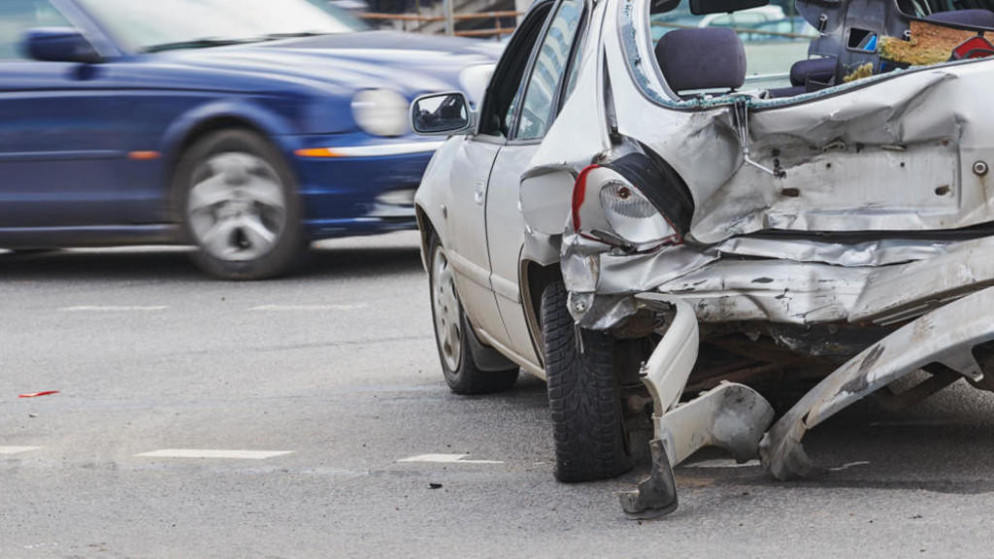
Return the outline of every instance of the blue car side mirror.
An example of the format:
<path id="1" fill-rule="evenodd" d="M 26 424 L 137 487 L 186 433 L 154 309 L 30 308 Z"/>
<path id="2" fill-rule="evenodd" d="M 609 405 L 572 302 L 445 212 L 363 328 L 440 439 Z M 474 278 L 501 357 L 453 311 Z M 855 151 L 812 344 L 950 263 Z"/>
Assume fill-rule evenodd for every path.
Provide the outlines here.
<path id="1" fill-rule="evenodd" d="M 32 59 L 41 61 L 91 63 L 97 63 L 101 61 L 100 55 L 90 43 L 78 30 L 71 28 L 37 28 L 28 30 L 25 34 L 23 43 L 26 54 Z"/>

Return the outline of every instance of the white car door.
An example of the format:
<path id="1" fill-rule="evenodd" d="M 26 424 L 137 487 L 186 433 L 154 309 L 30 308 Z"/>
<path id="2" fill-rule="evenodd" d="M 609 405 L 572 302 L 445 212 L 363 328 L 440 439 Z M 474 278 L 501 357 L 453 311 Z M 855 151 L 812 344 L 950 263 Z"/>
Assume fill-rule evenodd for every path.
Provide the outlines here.
<path id="1" fill-rule="evenodd" d="M 548 1 L 545 10 L 540 6 L 530 12 L 508 46 L 507 53 L 496 69 L 480 112 L 480 123 L 477 134 L 453 140 L 460 143 L 452 160 L 444 211 L 448 232 L 444 241 L 449 259 L 455 271 L 455 282 L 464 309 L 479 336 L 487 343 L 507 349 L 509 337 L 501 318 L 491 278 L 492 271 L 486 226 L 489 182 L 494 163 L 510 135 L 524 91 L 521 86 L 533 51 L 553 3 Z"/>
<path id="2" fill-rule="evenodd" d="M 581 27 L 586 9 L 584 0 L 562 0 L 557 5 L 532 58 L 522 90 L 524 95 L 516 116 L 509 141 L 498 153 L 488 184 L 486 216 L 487 234 L 492 270 L 491 281 L 500 313 L 506 328 L 508 347 L 521 358 L 539 367 L 538 348 L 533 344 L 524 310 L 520 286 L 520 256 L 524 241 L 524 223 L 519 203 L 521 177 L 574 84 L 573 61 L 578 48 Z"/>

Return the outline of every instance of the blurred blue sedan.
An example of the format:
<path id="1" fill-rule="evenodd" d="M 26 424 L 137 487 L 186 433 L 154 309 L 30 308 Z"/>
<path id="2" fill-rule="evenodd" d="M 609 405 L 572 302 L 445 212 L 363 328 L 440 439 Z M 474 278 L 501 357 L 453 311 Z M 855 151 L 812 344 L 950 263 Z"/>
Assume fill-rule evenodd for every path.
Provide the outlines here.
<path id="1" fill-rule="evenodd" d="M 369 31 L 358 21 L 318 0 L 0 0 L 0 248 L 27 249 L 182 242 L 197 245 L 196 262 L 211 275 L 227 279 L 261 279 L 289 271 L 310 241 L 337 236 L 367 234 L 414 227 L 413 193 L 438 143 L 411 135 L 407 123 L 409 99 L 426 92 L 460 89 L 480 97 L 497 54 L 491 45 L 471 40 Z"/>

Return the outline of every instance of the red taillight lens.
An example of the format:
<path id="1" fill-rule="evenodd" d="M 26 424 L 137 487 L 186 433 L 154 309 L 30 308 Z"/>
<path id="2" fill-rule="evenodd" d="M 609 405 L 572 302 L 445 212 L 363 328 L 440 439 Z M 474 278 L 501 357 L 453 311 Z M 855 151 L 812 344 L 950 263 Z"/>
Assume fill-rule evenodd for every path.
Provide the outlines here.
<path id="1" fill-rule="evenodd" d="M 597 165 L 590 165 L 581 172 L 575 184 L 572 196 L 572 217 L 574 230 L 579 231 L 581 226 L 580 209 L 586 200 L 587 178 L 590 172 L 600 167 Z"/>

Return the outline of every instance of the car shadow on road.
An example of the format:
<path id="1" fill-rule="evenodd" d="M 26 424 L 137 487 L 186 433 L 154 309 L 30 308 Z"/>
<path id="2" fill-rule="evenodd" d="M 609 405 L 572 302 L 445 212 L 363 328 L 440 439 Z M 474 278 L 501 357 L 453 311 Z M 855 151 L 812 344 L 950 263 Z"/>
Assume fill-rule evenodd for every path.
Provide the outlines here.
<path id="1" fill-rule="evenodd" d="M 414 272 L 424 274 L 418 247 L 364 245 L 360 246 L 324 246 L 318 245 L 309 252 L 298 274 L 307 277 L 375 276 Z"/>
<path id="2" fill-rule="evenodd" d="M 0 280 L 85 280 L 89 281 L 143 279 L 186 281 L 214 281 L 199 270 L 190 257 L 193 249 L 186 247 L 131 247 L 127 248 L 41 251 L 20 253 L 0 251 Z M 274 281 L 308 280 L 317 278 L 370 277 L 423 272 L 418 245 L 407 237 L 388 236 L 379 241 L 377 237 L 359 240 L 348 239 L 319 243 L 307 252 L 296 272 Z"/>
<path id="3" fill-rule="evenodd" d="M 677 471 L 684 484 L 691 485 L 770 486 L 774 487 L 860 489 L 929 491 L 936 493 L 974 495 L 994 492 L 994 479 L 989 478 L 989 465 L 994 457 L 994 425 L 990 413 L 994 403 L 994 395 L 971 388 L 962 381 L 958 386 L 912 408 L 899 412 L 886 411 L 870 398 L 844 411 L 809 432 L 803 441 L 804 449 L 817 469 L 807 478 L 781 483 L 769 476 L 758 463 L 735 466 L 723 452 L 709 449 L 692 459 Z M 708 467 L 695 467 L 695 463 L 706 462 L 712 458 L 721 461 Z"/>
<path id="4" fill-rule="evenodd" d="M 148 278 L 163 280 L 194 280 L 204 277 L 194 265 L 189 256 L 190 249 L 169 247 L 142 248 L 100 250 L 72 250 L 31 253 L 0 253 L 0 281 L 7 280 L 56 281 L 76 279 L 81 280 L 114 280 Z"/>

